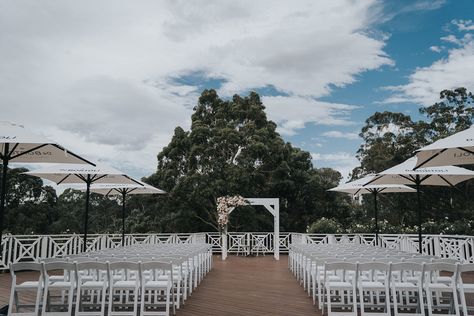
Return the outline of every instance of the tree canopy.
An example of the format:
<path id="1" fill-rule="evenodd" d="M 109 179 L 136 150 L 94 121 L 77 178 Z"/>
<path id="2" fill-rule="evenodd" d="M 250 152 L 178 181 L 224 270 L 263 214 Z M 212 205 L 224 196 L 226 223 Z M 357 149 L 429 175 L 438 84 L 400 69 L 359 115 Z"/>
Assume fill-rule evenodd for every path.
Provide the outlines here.
<path id="1" fill-rule="evenodd" d="M 337 171 L 330 169 L 314 169 L 311 160 L 311 154 L 285 142 L 276 131 L 276 124 L 267 119 L 263 105 L 258 94 L 252 91 L 246 98 L 236 95 L 230 100 L 220 99 L 215 90 L 205 90 L 199 99 L 192 116 L 191 130 L 187 131 L 177 127 L 169 145 L 165 147 L 158 156 L 157 172 L 146 179 L 149 183 L 160 186 L 170 194 L 161 205 L 162 210 L 177 215 L 170 228 L 178 231 L 213 230 L 217 229 L 215 217 L 216 199 L 221 196 L 230 195 L 241 195 L 245 197 L 280 197 L 280 209 L 282 230 L 302 231 L 319 216 L 317 210 L 324 212 L 330 211 L 332 197 L 324 192 L 340 181 L 341 176 Z M 230 221 L 230 229 L 251 231 L 272 230 L 272 217 L 264 211 L 246 205 L 243 210 L 232 214 Z"/>

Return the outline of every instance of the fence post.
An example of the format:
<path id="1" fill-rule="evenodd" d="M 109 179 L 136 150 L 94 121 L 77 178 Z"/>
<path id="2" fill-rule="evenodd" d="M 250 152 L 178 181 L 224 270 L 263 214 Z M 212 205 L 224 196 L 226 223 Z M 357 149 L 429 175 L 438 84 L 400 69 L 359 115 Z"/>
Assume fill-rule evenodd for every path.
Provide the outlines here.
<path id="1" fill-rule="evenodd" d="M 48 254 L 48 244 L 49 236 L 41 236 L 41 253 L 40 258 L 45 258 L 49 257 Z"/>
<path id="2" fill-rule="evenodd" d="M 433 239 L 434 248 L 433 251 L 434 252 L 433 254 L 434 256 L 438 256 L 442 257 L 441 247 L 440 242 L 440 237 L 438 236 L 432 237 Z"/>

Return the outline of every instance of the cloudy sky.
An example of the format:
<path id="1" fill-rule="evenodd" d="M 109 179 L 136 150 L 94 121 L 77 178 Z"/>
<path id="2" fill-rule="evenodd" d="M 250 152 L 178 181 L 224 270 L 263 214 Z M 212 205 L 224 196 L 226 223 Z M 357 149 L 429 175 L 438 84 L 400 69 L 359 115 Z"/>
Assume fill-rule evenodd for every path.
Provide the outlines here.
<path id="1" fill-rule="evenodd" d="M 93 160 L 110 164 L 137 177 L 147 176 L 156 169 L 156 154 L 169 142 L 175 126 L 189 127 L 191 111 L 203 88 L 215 88 L 223 98 L 256 90 L 263 96 L 269 118 L 278 124 L 279 131 L 286 140 L 312 153 L 314 166 L 335 168 L 346 174 L 358 164 L 355 154 L 360 144 L 358 133 L 365 119 L 377 110 L 401 111 L 418 118 L 418 107 L 433 103 L 441 89 L 463 86 L 474 92 L 474 2 L 467 0 L 417 0 L 395 1 L 370 0 L 284 1 L 269 0 L 255 1 L 177 1 L 87 0 L 83 1 L 37 0 L 0 0 L 0 120 L 20 123 Z"/>

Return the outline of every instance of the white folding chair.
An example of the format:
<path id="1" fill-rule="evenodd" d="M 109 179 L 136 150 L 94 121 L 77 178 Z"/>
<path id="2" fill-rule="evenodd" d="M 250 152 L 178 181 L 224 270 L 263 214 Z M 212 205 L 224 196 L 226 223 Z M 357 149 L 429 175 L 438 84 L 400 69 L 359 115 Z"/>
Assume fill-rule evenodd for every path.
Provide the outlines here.
<path id="1" fill-rule="evenodd" d="M 371 262 L 369 263 L 359 263 L 358 268 L 358 284 L 359 298 L 361 315 L 384 316 L 390 316 L 391 312 L 390 297 L 389 285 L 390 283 L 390 265 L 385 263 L 375 262 Z M 372 311 L 366 311 L 367 308 Z"/>
<path id="2" fill-rule="evenodd" d="M 108 316 L 119 316 L 124 315 L 133 316 L 137 315 L 138 309 L 138 302 L 140 283 L 140 271 L 138 262 L 128 262 L 119 261 L 115 262 L 108 263 L 109 294 L 108 305 Z"/>
<path id="3" fill-rule="evenodd" d="M 267 237 L 267 235 L 253 235 L 253 242 L 254 244 L 251 250 L 255 253 L 257 257 L 260 253 L 264 255 L 264 257 L 267 250 L 268 252 L 268 249 L 265 244 L 265 240 Z"/>
<path id="4" fill-rule="evenodd" d="M 426 274 L 424 287 L 425 291 L 429 316 L 437 315 L 441 315 L 441 313 L 434 313 L 434 310 L 442 311 L 447 311 L 447 313 L 442 313 L 442 315 L 451 315 L 460 316 L 457 287 L 458 275 L 458 264 L 446 263 L 438 262 L 440 263 L 431 263 L 425 264 L 424 269 Z M 440 272 L 450 273 L 450 281 L 447 285 L 445 281 L 439 282 L 437 279 Z M 449 293 L 449 296 L 444 295 Z M 448 301 L 448 304 L 443 302 Z"/>
<path id="5" fill-rule="evenodd" d="M 17 263 L 10 264 L 10 270 L 12 282 L 11 285 L 11 291 L 9 304 L 8 315 L 35 316 L 39 315 L 41 297 L 43 289 L 44 280 L 42 263 L 26 262 L 21 262 Z M 37 273 L 37 276 L 33 277 L 33 280 L 25 281 L 17 285 L 17 273 L 22 271 L 32 271 Z M 20 304 L 20 297 L 19 293 L 24 293 L 26 294 L 35 293 L 35 298 L 34 303 L 26 304 L 28 303 Z M 21 311 L 22 309 L 30 309 L 30 311 Z M 32 307 L 33 311 L 31 311 Z"/>
<path id="6" fill-rule="evenodd" d="M 391 274 L 390 278 L 394 316 L 402 315 L 409 316 L 425 316 L 423 294 L 423 285 L 424 279 L 423 264 L 410 262 L 403 262 L 399 263 L 393 263 L 391 266 Z"/>
<path id="7" fill-rule="evenodd" d="M 325 263 L 324 274 L 326 298 L 328 316 L 357 316 L 357 263 L 341 262 Z M 337 281 L 333 281 L 328 277 L 333 274 L 340 275 L 341 280 Z M 338 309 L 341 311 L 333 311 L 333 307 Z M 324 300 L 322 311 L 324 315 Z"/>
<path id="8" fill-rule="evenodd" d="M 315 304 L 316 294 L 317 290 L 318 304 L 319 308 L 323 310 L 323 304 L 325 292 L 324 290 L 326 278 L 331 281 L 340 281 L 341 277 L 337 275 L 334 271 L 332 273 L 328 271 L 327 275 L 325 275 L 325 263 L 340 262 L 340 259 L 326 258 L 319 258 L 315 260 L 316 267 L 312 275 L 312 282 L 315 284 L 316 288 L 313 287 L 313 304 Z"/>
<path id="9" fill-rule="evenodd" d="M 84 262 L 76 263 L 76 268 L 77 282 L 76 295 L 75 316 L 104 316 L 105 312 L 107 290 L 109 286 L 108 273 L 108 268 L 107 263 L 103 262 Z"/>
<path id="10" fill-rule="evenodd" d="M 474 315 L 474 313 L 469 314 L 474 308 L 473 306 L 468 306 L 467 303 L 466 294 L 474 294 L 474 283 L 467 282 L 467 278 L 463 277 L 463 273 L 470 273 L 470 274 L 474 273 L 474 263 L 470 263 L 466 264 L 462 264 L 459 266 L 458 281 L 458 288 L 462 306 L 463 316 L 470 316 Z"/>
<path id="11" fill-rule="evenodd" d="M 42 309 L 42 316 L 55 315 L 53 316 L 66 315 L 72 315 L 72 310 L 76 278 L 76 268 L 74 263 L 62 262 L 51 262 L 43 264 L 44 285 L 44 289 Z M 55 275 L 50 273 L 58 271 L 59 269 L 62 273 L 61 278 L 55 278 Z M 54 302 L 54 298 L 59 298 L 59 301 Z M 55 296 L 55 292 L 59 292 Z"/>
<path id="12" fill-rule="evenodd" d="M 152 261 L 148 262 L 140 263 L 141 287 L 141 296 L 140 315 L 143 316 L 149 315 L 164 316 L 168 316 L 171 303 L 170 296 L 173 295 L 173 268 L 171 263 L 167 262 Z M 175 304 L 173 304 L 173 315 L 175 312 Z M 165 280 L 159 276 L 168 276 Z"/>
<path id="13" fill-rule="evenodd" d="M 238 247 L 237 248 L 237 256 L 241 255 L 246 256 L 248 255 L 249 250 L 249 246 L 247 240 L 247 234 L 243 234 L 241 235 L 233 236 L 234 242 L 234 246 Z"/>

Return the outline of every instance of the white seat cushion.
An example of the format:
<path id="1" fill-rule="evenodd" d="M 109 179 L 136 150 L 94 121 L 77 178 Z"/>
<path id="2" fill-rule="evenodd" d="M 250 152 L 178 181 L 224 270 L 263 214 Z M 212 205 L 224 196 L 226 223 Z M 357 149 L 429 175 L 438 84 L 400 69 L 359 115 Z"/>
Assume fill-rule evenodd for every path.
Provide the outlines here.
<path id="1" fill-rule="evenodd" d="M 451 288 L 447 285 L 443 283 L 428 283 L 424 286 L 426 286 L 426 288 L 434 290 L 446 290 Z"/>
<path id="2" fill-rule="evenodd" d="M 415 284 L 408 282 L 395 282 L 394 285 L 395 288 L 398 289 L 402 290 L 403 289 L 408 289 L 410 290 L 419 288 Z"/>
<path id="3" fill-rule="evenodd" d="M 337 282 L 330 282 L 326 283 L 326 288 L 331 289 L 352 289 L 353 287 L 351 283 L 349 282 L 344 282 L 338 281 L 340 282 L 335 281 Z"/>
<path id="4" fill-rule="evenodd" d="M 171 286 L 170 282 L 168 281 L 147 281 L 145 284 L 145 288 L 161 288 L 165 289 Z"/>
<path id="5" fill-rule="evenodd" d="M 364 281 L 360 283 L 363 288 L 372 289 L 381 289 L 381 290 L 385 289 L 385 285 L 384 284 L 380 282 L 368 281 Z"/>
<path id="6" fill-rule="evenodd" d="M 49 288 L 70 288 L 71 286 L 71 282 L 63 281 L 58 281 L 60 282 L 55 282 L 49 285 Z"/>
<path id="7" fill-rule="evenodd" d="M 134 281 L 119 280 L 121 281 L 114 282 L 113 286 L 115 289 L 124 288 L 135 288 L 136 282 Z"/>
<path id="8" fill-rule="evenodd" d="M 24 289 L 37 288 L 39 286 L 39 282 L 37 281 L 26 281 L 16 286 L 17 289 Z"/>
<path id="9" fill-rule="evenodd" d="M 107 285 L 106 284 L 104 281 L 87 281 L 81 285 L 81 288 L 101 288 Z"/>
<path id="10" fill-rule="evenodd" d="M 458 286 L 463 288 L 465 293 L 474 293 L 474 283 L 467 283 L 462 285 L 460 285 Z"/>

